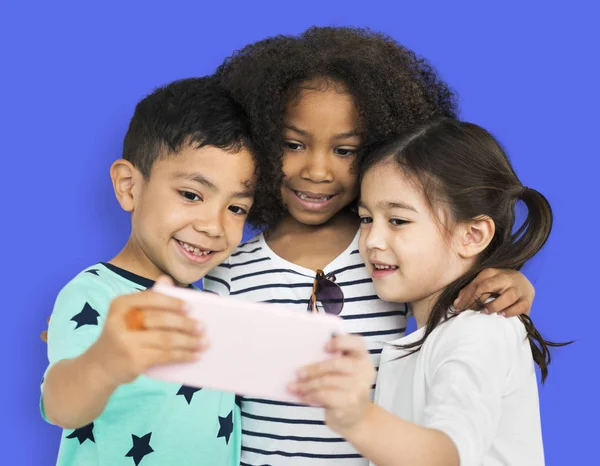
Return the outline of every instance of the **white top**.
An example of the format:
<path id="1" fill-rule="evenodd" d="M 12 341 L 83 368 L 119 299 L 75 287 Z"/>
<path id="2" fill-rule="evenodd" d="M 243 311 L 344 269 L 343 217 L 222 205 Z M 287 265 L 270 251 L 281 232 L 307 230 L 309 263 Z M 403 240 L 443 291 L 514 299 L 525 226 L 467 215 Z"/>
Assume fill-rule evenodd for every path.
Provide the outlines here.
<path id="1" fill-rule="evenodd" d="M 387 345 L 382 355 L 375 398 L 376 403 L 397 416 L 425 427 L 436 429 L 445 433 L 454 441 L 459 453 L 461 466 L 544 466 L 544 461 L 537 384 L 532 355 L 524 326 L 518 318 L 507 318 L 467 311 L 437 327 L 426 340 L 419 352 L 399 359 L 406 351 Z M 419 340 L 425 332 L 423 328 L 393 343 L 406 344 Z"/>
<path id="2" fill-rule="evenodd" d="M 242 418 L 242 465 L 287 465 L 367 466 L 368 461 L 361 457 L 352 446 L 324 425 L 324 413 L 322 409 L 295 405 L 268 400 L 243 398 L 241 402 Z M 204 288 L 217 293 L 255 302 L 268 302 L 282 304 L 300 312 L 306 312 L 316 272 L 291 263 L 276 255 L 265 242 L 262 234 L 252 240 L 238 247 L 236 251 L 225 263 L 211 271 L 204 279 Z M 403 304 L 386 303 L 378 299 L 370 277 L 358 252 L 358 233 L 349 247 L 328 265 L 323 271 L 327 274 L 333 272 L 344 293 L 344 307 L 342 313 L 347 331 L 364 335 L 374 364 L 378 366 L 384 342 L 399 339 L 405 332 L 407 307 Z"/>

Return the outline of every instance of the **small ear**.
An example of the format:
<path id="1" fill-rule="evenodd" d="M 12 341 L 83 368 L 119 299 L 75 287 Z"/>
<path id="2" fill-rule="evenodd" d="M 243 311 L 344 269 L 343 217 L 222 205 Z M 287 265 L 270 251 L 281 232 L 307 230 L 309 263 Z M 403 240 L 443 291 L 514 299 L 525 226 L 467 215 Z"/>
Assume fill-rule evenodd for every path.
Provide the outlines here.
<path id="1" fill-rule="evenodd" d="M 110 172 L 114 191 L 117 199 L 123 209 L 128 212 L 133 212 L 135 204 L 136 192 L 135 188 L 139 182 L 140 183 L 143 177 L 139 171 L 128 161 L 123 159 L 122 159 L 118 159 L 111 165 Z"/>
<path id="2" fill-rule="evenodd" d="M 466 222 L 462 223 L 459 229 L 459 255 L 464 258 L 472 258 L 484 251 L 493 239 L 495 232 L 495 223 L 489 216 L 483 215 Z"/>

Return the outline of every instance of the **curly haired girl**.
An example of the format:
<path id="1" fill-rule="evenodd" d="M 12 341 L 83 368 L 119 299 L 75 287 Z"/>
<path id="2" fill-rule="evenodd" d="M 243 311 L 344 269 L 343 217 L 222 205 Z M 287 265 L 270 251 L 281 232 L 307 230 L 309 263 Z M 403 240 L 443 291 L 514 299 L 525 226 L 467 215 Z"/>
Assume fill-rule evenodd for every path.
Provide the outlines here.
<path id="1" fill-rule="evenodd" d="M 384 342 L 396 340 L 405 334 L 408 305 L 385 302 L 377 298 L 370 275 L 358 253 L 359 219 L 354 209 L 358 191 L 357 163 L 374 144 L 382 139 L 440 116 L 454 117 L 457 112 L 453 93 L 428 63 L 387 36 L 362 29 L 314 27 L 297 36 L 276 36 L 247 46 L 230 57 L 218 69 L 216 75 L 250 116 L 252 134 L 258 149 L 272 166 L 264 167 L 257 198 L 269 203 L 270 227 L 237 249 L 230 259 L 209 273 L 204 282 L 205 289 L 254 301 L 280 303 L 305 311 L 337 313 L 344 318 L 349 332 L 364 336 L 374 365 L 378 366 Z M 251 398 L 242 398 L 242 464 L 253 465 L 341 464 L 345 466 L 364 465 L 368 462 L 346 441 L 327 427 L 322 409 Z M 482 272 L 461 294 L 456 304 L 460 309 L 468 306 L 487 292 L 498 297 L 486 307 L 487 311 L 515 315 L 529 311 L 533 296 L 533 287 L 520 272 L 490 269 Z"/>

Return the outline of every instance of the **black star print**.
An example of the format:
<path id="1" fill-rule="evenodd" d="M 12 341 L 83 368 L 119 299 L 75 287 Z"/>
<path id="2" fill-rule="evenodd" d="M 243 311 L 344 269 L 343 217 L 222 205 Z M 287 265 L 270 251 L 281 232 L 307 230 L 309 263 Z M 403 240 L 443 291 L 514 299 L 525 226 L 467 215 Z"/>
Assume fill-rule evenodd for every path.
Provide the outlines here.
<path id="1" fill-rule="evenodd" d="M 94 424 L 91 423 L 85 426 L 74 430 L 71 434 L 66 437 L 68 439 L 72 439 L 77 438 L 80 444 L 83 444 L 86 440 L 90 440 L 95 444 L 95 439 L 93 433 Z"/>
<path id="2" fill-rule="evenodd" d="M 76 329 L 86 325 L 98 325 L 98 319 L 99 313 L 95 310 L 86 302 L 81 312 L 72 317 L 70 320 L 77 323 Z"/>
<path id="3" fill-rule="evenodd" d="M 220 416 L 219 417 L 220 428 L 216 438 L 225 437 L 227 445 L 233 429 L 233 412 L 231 411 L 228 416 L 224 418 Z"/>
<path id="4" fill-rule="evenodd" d="M 191 403 L 193 396 L 195 393 L 201 390 L 201 388 L 196 388 L 184 385 L 182 385 L 176 395 L 183 395 L 187 401 L 188 405 Z"/>
<path id="5" fill-rule="evenodd" d="M 94 275 L 99 276 L 98 271 L 98 269 L 89 269 L 91 270 L 86 270 L 86 273 L 89 273 Z"/>
<path id="6" fill-rule="evenodd" d="M 136 466 L 137 466 L 146 455 L 154 451 L 150 446 L 150 440 L 152 433 L 148 433 L 142 437 L 137 436 L 132 434 L 133 446 L 130 450 L 125 456 L 128 457 L 132 457 Z"/>

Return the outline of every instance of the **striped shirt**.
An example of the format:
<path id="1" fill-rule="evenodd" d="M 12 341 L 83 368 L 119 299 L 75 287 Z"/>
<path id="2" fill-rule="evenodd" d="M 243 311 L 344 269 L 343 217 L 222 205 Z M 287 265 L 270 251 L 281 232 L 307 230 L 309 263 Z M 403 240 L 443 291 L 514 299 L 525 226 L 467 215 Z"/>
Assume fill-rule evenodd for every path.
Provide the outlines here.
<path id="1" fill-rule="evenodd" d="M 325 425 L 323 409 L 296 405 L 269 400 L 241 398 L 242 424 L 242 454 L 241 465 L 270 466 L 323 465 L 365 466 L 369 463 L 348 443 Z M 227 261 L 214 269 L 204 278 L 204 289 L 250 301 L 275 303 L 287 306 L 300 312 L 306 312 L 312 289 L 315 272 L 287 261 L 275 254 L 266 243 L 263 235 L 259 234 L 253 239 L 239 246 Z M 392 341 L 403 336 L 406 328 L 407 306 L 403 304 L 382 302 L 376 295 L 372 281 L 358 252 L 358 232 L 349 247 L 324 269 L 325 274 L 333 273 L 344 294 L 344 306 L 341 314 L 348 332 L 360 334 L 365 337 L 374 365 L 378 367 L 384 342 Z"/>

